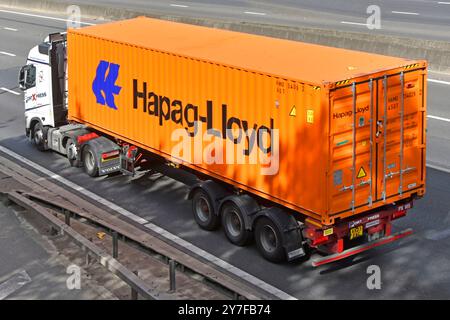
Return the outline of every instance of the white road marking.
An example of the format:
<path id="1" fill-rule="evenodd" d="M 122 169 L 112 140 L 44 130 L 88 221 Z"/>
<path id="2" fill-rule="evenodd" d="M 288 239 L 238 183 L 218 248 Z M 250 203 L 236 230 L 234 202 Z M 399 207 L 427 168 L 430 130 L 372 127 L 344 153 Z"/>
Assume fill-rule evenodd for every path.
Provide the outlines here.
<path id="1" fill-rule="evenodd" d="M 0 50 L 0 54 L 8 56 L 15 57 L 16 55 L 12 53 L 1 51 Z"/>
<path id="2" fill-rule="evenodd" d="M 247 11 L 243 13 L 251 15 L 256 15 L 265 16 L 266 14 L 267 13 L 257 12 Z"/>
<path id="3" fill-rule="evenodd" d="M 409 15 L 419 15 L 419 13 L 411 12 L 395 11 L 390 11 L 394 14 L 398 14 Z"/>
<path id="4" fill-rule="evenodd" d="M 3 87 L 1 87 L 0 90 L 2 90 L 9 93 L 16 95 L 20 95 L 20 93 L 14 91 Z"/>
<path id="5" fill-rule="evenodd" d="M 438 4 L 449 5 L 450 5 L 450 2 L 438 2 Z"/>
<path id="6" fill-rule="evenodd" d="M 4 30 L 16 32 L 18 31 L 18 29 L 7 27 L 3 27 Z"/>
<path id="7" fill-rule="evenodd" d="M 244 279 L 263 290 L 283 300 L 297 300 L 296 298 L 281 290 L 246 272 L 211 254 L 210 254 L 187 241 L 182 239 L 166 230 L 157 226 L 152 223 L 109 201 L 66 179 L 20 155 L 7 148 L 0 146 L 0 151 L 1 151 L 29 166 L 39 171 L 52 179 L 57 181 L 104 205 L 113 210 L 133 220 L 158 233 L 163 237 L 176 243 L 182 247 L 190 251 L 214 264 L 223 268 L 237 276 Z"/>
<path id="8" fill-rule="evenodd" d="M 428 79 L 429 82 L 441 84 L 448 85 L 450 85 L 450 82 L 446 81 L 432 79 Z"/>
<path id="9" fill-rule="evenodd" d="M 350 22 L 347 21 L 341 21 L 341 24 L 357 25 L 358 25 L 367 27 L 367 23 Z"/>
<path id="10" fill-rule="evenodd" d="M 22 270 L 14 275 L 4 282 L 0 284 L 0 300 L 2 300 L 6 298 L 21 288 L 26 284 L 32 281 L 31 279 L 25 270 Z"/>
<path id="11" fill-rule="evenodd" d="M 447 173 L 449 173 L 450 175 L 450 169 L 448 168 L 443 167 L 438 165 L 431 164 L 427 164 L 427 167 L 435 170 L 440 171 Z"/>
<path id="12" fill-rule="evenodd" d="M 14 11 L 8 10 L 0 10 L 0 12 L 5 13 L 19 15 L 30 17 L 39 18 L 57 21 L 68 22 L 73 22 L 73 20 L 66 19 L 60 18 L 52 17 L 41 15 L 32 14 Z M 80 22 L 81 25 L 96 25 L 92 23 L 83 22 Z"/>
<path id="13" fill-rule="evenodd" d="M 185 5 L 175 4 L 171 4 L 169 5 L 173 7 L 187 8 L 190 6 Z"/>
<path id="14" fill-rule="evenodd" d="M 449 122 L 450 122 L 450 119 L 437 116 L 429 115 L 427 115 L 427 118 L 429 118 L 442 121 Z"/>

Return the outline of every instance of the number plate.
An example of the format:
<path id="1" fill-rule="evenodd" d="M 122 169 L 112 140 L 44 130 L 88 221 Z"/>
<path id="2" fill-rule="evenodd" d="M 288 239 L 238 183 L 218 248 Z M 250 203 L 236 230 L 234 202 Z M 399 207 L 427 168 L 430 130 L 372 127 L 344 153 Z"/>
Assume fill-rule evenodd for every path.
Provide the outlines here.
<path id="1" fill-rule="evenodd" d="M 352 240 L 363 235 L 363 225 L 361 225 L 350 229 L 350 240 Z"/>

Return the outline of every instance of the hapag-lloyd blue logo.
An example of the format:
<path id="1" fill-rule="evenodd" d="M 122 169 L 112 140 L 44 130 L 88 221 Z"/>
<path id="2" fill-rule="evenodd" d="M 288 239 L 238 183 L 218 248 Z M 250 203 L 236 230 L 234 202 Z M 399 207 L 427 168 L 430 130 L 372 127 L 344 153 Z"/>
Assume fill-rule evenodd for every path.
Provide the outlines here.
<path id="1" fill-rule="evenodd" d="M 92 84 L 92 90 L 96 97 L 97 103 L 102 105 L 106 105 L 110 108 L 117 110 L 117 107 L 115 103 L 115 95 L 119 94 L 122 88 L 116 85 L 116 82 L 118 78 L 120 66 L 116 64 L 101 60 L 98 65 L 95 78 Z"/>

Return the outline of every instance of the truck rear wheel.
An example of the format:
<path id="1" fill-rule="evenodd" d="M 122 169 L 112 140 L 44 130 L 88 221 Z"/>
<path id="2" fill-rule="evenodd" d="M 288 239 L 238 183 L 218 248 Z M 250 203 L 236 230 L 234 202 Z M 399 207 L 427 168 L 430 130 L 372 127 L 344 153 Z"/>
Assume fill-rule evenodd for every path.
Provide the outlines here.
<path id="1" fill-rule="evenodd" d="M 274 262 L 281 262 L 285 260 L 285 251 L 282 245 L 282 239 L 281 232 L 273 221 L 265 217 L 263 217 L 257 220 L 255 230 L 255 241 L 258 249 L 265 259 Z"/>
<path id="2" fill-rule="evenodd" d="M 91 146 L 87 145 L 83 150 L 82 156 L 84 166 L 86 173 L 90 175 L 91 177 L 95 177 L 98 176 L 98 161 L 96 156 L 94 152 L 91 147 Z"/>
<path id="3" fill-rule="evenodd" d="M 251 232 L 245 228 L 245 221 L 242 212 L 237 205 L 231 202 L 226 202 L 223 206 L 221 211 L 222 225 L 224 229 L 224 232 L 229 241 L 234 244 L 239 246 L 243 246 L 247 244 L 251 238 L 252 234 Z"/>
<path id="4" fill-rule="evenodd" d="M 76 145 L 73 140 L 69 138 L 66 143 L 66 154 L 70 164 L 71 164 L 72 167 L 77 167 L 79 166 L 79 162 L 78 157 Z"/>
<path id="5" fill-rule="evenodd" d="M 206 230 L 211 231 L 217 229 L 220 223 L 219 217 L 215 214 L 213 205 L 212 201 L 206 192 L 201 189 L 199 189 L 194 192 L 192 199 L 192 208 L 195 220 L 200 227 Z"/>
<path id="6" fill-rule="evenodd" d="M 43 127 L 41 123 L 39 121 L 34 127 L 32 137 L 32 139 L 36 147 L 39 151 L 45 151 L 45 140 L 47 132 L 47 128 Z"/>

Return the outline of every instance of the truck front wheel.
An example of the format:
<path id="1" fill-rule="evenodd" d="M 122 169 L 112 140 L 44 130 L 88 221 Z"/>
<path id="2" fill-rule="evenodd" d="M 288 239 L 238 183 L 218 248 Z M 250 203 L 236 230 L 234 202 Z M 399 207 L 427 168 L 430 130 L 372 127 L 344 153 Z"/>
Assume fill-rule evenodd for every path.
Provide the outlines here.
<path id="1" fill-rule="evenodd" d="M 94 177 L 98 176 L 98 161 L 96 156 L 94 152 L 91 147 L 91 146 L 87 145 L 83 150 L 82 156 L 84 166 L 86 173 L 92 177 Z"/>
<path id="2" fill-rule="evenodd" d="M 252 234 L 251 232 L 245 228 L 245 222 L 244 217 L 241 211 L 238 206 L 231 202 L 228 202 L 223 205 L 221 212 L 222 224 L 225 234 L 229 241 L 234 244 L 239 246 L 243 246 L 247 244 L 251 238 Z"/>
<path id="3" fill-rule="evenodd" d="M 39 151 L 45 151 L 45 142 L 47 131 L 48 128 L 42 126 L 42 125 L 39 121 L 34 127 L 33 131 L 32 136 L 33 141 Z"/>
<path id="4" fill-rule="evenodd" d="M 219 217 L 215 214 L 213 205 L 212 201 L 206 192 L 201 189 L 199 189 L 194 192 L 192 199 L 192 208 L 195 220 L 200 227 L 206 230 L 212 231 L 218 228 L 220 221 Z"/>
<path id="5" fill-rule="evenodd" d="M 257 220 L 255 230 L 255 241 L 258 249 L 265 259 L 274 262 L 281 262 L 285 260 L 285 251 L 282 245 L 282 238 L 281 233 L 279 229 L 273 221 L 265 217 L 263 217 Z"/>

